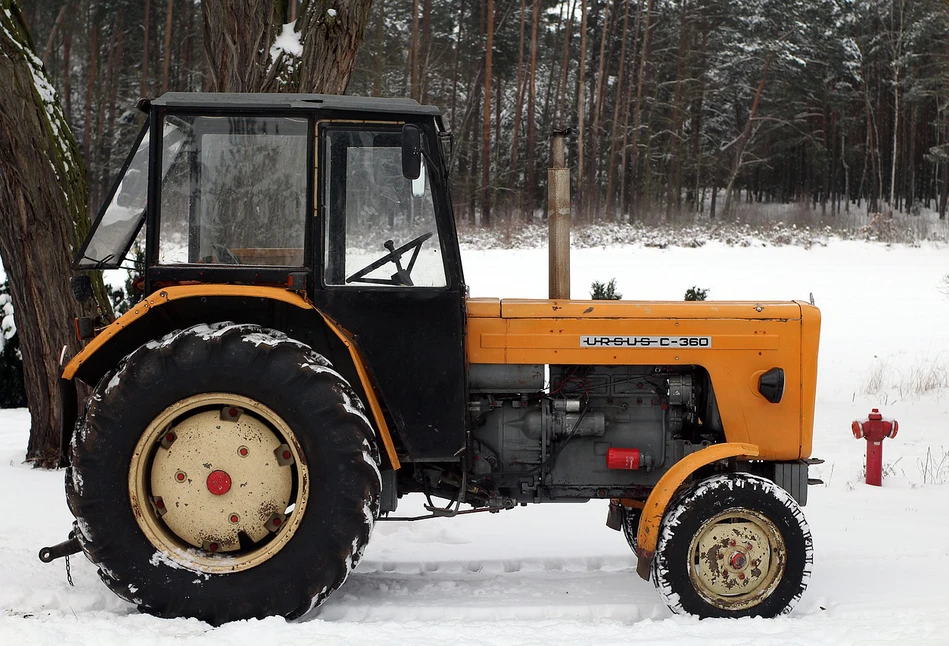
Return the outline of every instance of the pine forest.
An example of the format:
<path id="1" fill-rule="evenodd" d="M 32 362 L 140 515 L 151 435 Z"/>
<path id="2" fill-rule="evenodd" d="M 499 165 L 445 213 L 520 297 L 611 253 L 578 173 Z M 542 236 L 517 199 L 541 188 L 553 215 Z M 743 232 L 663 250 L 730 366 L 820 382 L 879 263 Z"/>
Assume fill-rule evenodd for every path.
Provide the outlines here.
<path id="1" fill-rule="evenodd" d="M 818 222 L 859 222 L 876 214 L 888 217 L 934 212 L 945 219 L 949 184 L 949 5 L 944 0 L 536 0 L 373 0 L 347 93 L 376 96 L 407 96 L 439 106 L 456 138 L 452 187 L 457 221 L 480 228 L 542 219 L 551 132 L 568 128 L 574 222 L 691 222 L 696 218 L 727 219 L 769 204 L 792 205 Z M 136 100 L 170 91 L 231 89 L 209 65 L 206 50 L 228 27 L 219 2 L 182 0 L 25 0 L 22 6 L 38 51 L 62 99 L 67 118 L 88 165 L 91 209 L 95 210 L 108 190 L 140 125 Z M 278 25 L 303 19 L 299 0 L 263 2 Z M 274 59 L 290 27 L 262 30 L 260 55 Z M 294 90 L 278 78 L 268 86 L 265 78 L 245 89 Z M 258 7 L 260 3 L 233 2 L 223 13 Z M 254 29 L 231 15 L 234 31 Z M 325 11 L 333 2 L 310 0 Z"/>

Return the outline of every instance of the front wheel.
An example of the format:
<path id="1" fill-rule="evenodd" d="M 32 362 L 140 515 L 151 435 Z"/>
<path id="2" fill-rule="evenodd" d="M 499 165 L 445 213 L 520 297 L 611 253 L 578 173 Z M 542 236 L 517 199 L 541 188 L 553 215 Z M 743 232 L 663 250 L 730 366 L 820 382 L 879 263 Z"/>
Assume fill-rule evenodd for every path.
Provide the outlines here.
<path id="1" fill-rule="evenodd" d="M 812 536 L 799 506 L 787 492 L 768 480 L 751 474 L 735 473 L 710 477 L 693 485 L 678 497 L 663 519 L 653 563 L 653 577 L 658 590 L 672 611 L 707 617 L 775 616 L 790 612 L 805 590 L 813 561 Z"/>
<path id="2" fill-rule="evenodd" d="M 67 475 L 67 501 L 77 520 L 78 537 L 87 557 L 99 566 L 99 575 L 115 593 L 147 612 L 167 617 L 196 617 L 217 625 L 232 620 L 279 615 L 293 619 L 319 604 L 341 585 L 361 556 L 378 513 L 381 487 L 373 432 L 353 390 L 320 354 L 278 332 L 254 326 L 223 323 L 180 331 L 139 348 L 99 382 L 72 442 L 72 465 Z"/>

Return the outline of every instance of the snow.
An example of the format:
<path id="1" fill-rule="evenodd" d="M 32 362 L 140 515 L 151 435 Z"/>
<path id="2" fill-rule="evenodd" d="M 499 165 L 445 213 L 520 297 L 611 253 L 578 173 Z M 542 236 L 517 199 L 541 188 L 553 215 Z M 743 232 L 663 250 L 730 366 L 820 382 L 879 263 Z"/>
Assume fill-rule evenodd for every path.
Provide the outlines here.
<path id="1" fill-rule="evenodd" d="M 303 49 L 299 32 L 295 31 L 295 21 L 283 25 L 281 32 L 275 40 L 270 50 L 271 60 L 276 61 L 282 52 L 292 56 L 298 57 L 302 55 Z"/>
<path id="2" fill-rule="evenodd" d="M 814 564 L 809 588 L 791 614 L 774 619 L 704 620 L 672 615 L 652 585 L 635 576 L 635 559 L 620 533 L 605 528 L 606 503 L 531 506 L 506 512 L 418 522 L 378 522 L 365 554 L 347 582 L 319 608 L 297 622 L 274 618 L 212 627 L 195 620 L 164 620 L 141 614 L 107 590 L 86 558 L 72 558 L 74 589 L 66 584 L 62 560 L 44 566 L 35 557 L 40 547 L 64 540 L 73 523 L 63 496 L 63 472 L 39 472 L 22 464 L 30 418 L 25 410 L 0 411 L 0 503 L 0 643 L 160 644 L 174 640 L 222 646 L 254 642 L 354 644 L 607 644 L 643 642 L 670 644 L 945 644 L 949 628 L 949 501 L 949 380 L 949 299 L 938 291 L 949 264 L 945 245 L 893 246 L 870 242 L 832 240 L 812 247 L 730 246 L 714 241 L 695 248 L 623 246 L 573 250 L 572 294 L 585 299 L 592 281 L 615 278 L 626 298 L 679 300 L 689 286 L 709 287 L 713 299 L 806 299 L 813 292 L 823 316 L 814 455 L 827 461 L 810 472 L 826 484 L 811 487 L 804 511 L 814 539 Z M 544 297 L 547 286 L 545 248 L 517 250 L 465 248 L 463 254 L 472 296 Z M 849 424 L 875 408 L 900 422 L 899 436 L 884 443 L 884 487 L 868 487 L 862 480 L 864 442 L 853 439 Z M 423 501 L 411 496 L 401 500 L 398 515 L 421 515 Z"/>

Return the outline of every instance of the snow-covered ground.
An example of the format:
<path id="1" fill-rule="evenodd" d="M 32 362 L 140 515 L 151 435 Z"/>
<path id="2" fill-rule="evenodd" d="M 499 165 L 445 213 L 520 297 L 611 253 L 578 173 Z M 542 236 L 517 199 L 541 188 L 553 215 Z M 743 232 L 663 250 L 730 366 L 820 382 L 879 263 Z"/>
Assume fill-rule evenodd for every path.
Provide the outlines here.
<path id="1" fill-rule="evenodd" d="M 814 572 L 809 589 L 792 615 L 772 620 L 703 620 L 671 615 L 650 584 L 636 577 L 634 559 L 620 534 L 605 528 L 605 504 L 532 506 L 505 513 L 420 523 L 378 523 L 365 557 L 347 583 L 319 610 L 296 623 L 275 619 L 230 624 L 216 629 L 194 620 L 162 620 L 141 614 L 115 597 L 97 579 L 94 567 L 81 557 L 72 559 L 75 588 L 67 585 L 61 561 L 45 566 L 36 559 L 38 548 L 63 540 L 71 525 L 64 499 L 62 473 L 39 472 L 21 464 L 29 424 L 27 411 L 2 411 L 0 422 L 0 643 L 156 644 L 174 640 L 186 643 L 467 644 L 609 644 L 638 642 L 672 644 L 949 644 L 949 393 L 949 299 L 938 289 L 949 268 L 949 248 L 926 243 L 917 248 L 832 240 L 810 248 L 762 246 L 734 247 L 711 242 L 699 248 L 607 247 L 573 251 L 573 296 L 587 298 L 591 281 L 615 278 L 626 299 L 679 299 L 692 284 L 711 289 L 711 299 L 806 299 L 811 292 L 824 313 L 814 453 L 828 461 L 811 472 L 826 484 L 812 487 L 805 511 L 816 542 Z M 545 249 L 516 250 L 465 250 L 465 270 L 474 296 L 543 297 L 546 291 Z M 881 489 L 862 483 L 863 450 L 850 433 L 850 420 L 864 417 L 874 405 L 900 421 L 900 435 L 883 446 L 887 476 Z M 403 500 L 400 512 L 419 512 L 419 501 Z"/>

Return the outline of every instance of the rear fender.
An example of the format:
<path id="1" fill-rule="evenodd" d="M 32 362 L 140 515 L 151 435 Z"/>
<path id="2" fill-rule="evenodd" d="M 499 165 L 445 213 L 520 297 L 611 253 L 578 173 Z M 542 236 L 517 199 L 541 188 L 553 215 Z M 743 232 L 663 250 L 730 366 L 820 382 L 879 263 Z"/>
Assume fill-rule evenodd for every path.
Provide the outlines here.
<path id="1" fill-rule="evenodd" d="M 201 323 L 223 320 L 261 325 L 279 330 L 325 354 L 343 376 L 347 378 L 370 409 L 389 468 L 399 469 L 400 463 L 385 417 L 383 402 L 355 342 L 347 332 L 302 296 L 280 288 L 236 285 L 189 285 L 164 288 L 155 292 L 134 306 L 124 315 L 102 330 L 63 368 L 61 388 L 75 392 L 73 381 L 77 379 L 93 386 L 124 357 L 148 341 L 160 338 L 167 333 Z M 64 446 L 71 436 L 73 425 L 66 421 L 76 419 L 76 401 L 72 397 L 72 414 L 64 414 Z"/>

